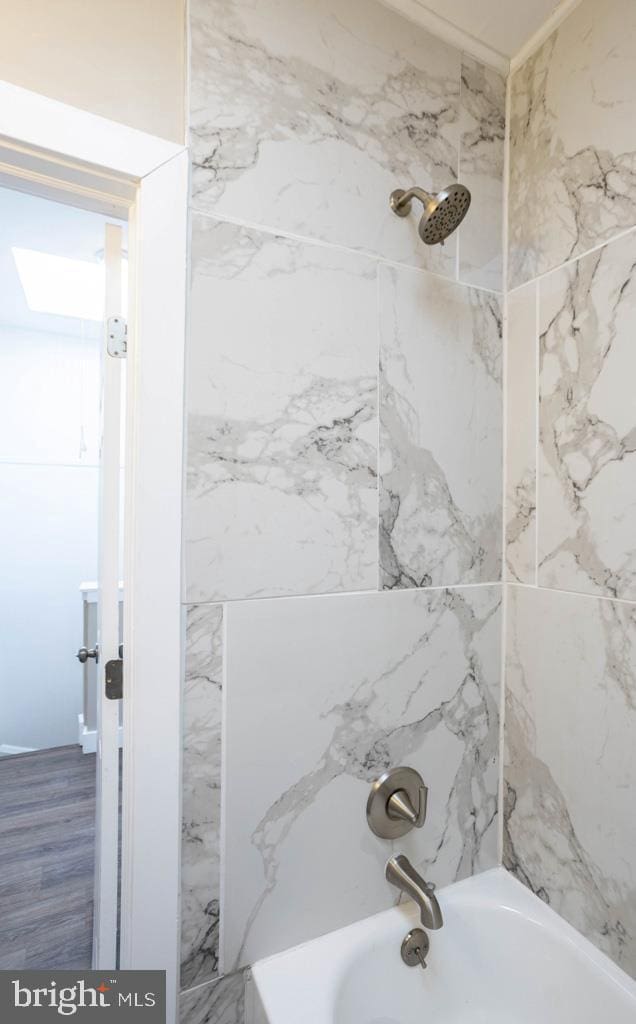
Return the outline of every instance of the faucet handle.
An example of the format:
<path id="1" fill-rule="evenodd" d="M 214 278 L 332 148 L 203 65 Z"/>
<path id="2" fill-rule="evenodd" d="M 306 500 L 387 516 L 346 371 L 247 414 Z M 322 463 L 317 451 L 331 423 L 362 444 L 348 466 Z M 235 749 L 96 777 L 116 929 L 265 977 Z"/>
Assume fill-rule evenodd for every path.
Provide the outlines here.
<path id="1" fill-rule="evenodd" d="M 405 821 L 409 822 L 414 827 L 418 827 L 419 809 L 415 808 L 408 793 L 404 790 L 396 790 L 390 797 L 386 806 L 386 811 L 389 817 L 394 820 Z"/>
<path id="2" fill-rule="evenodd" d="M 385 839 L 395 839 L 404 835 L 412 829 L 422 827 L 425 821 L 427 808 L 427 788 L 418 772 L 408 767 L 398 767 L 386 772 L 373 783 L 367 803 L 367 821 L 374 834 Z"/>

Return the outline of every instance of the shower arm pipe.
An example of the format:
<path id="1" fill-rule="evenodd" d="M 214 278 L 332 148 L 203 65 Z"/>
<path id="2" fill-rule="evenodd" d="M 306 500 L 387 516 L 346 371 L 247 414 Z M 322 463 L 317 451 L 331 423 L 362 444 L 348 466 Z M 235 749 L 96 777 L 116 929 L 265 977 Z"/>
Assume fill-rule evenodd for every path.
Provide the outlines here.
<path id="1" fill-rule="evenodd" d="M 432 197 L 430 193 L 417 186 L 413 186 L 404 192 L 394 204 L 395 210 L 407 212 L 410 210 L 411 200 L 416 197 L 425 206 L 429 203 Z"/>

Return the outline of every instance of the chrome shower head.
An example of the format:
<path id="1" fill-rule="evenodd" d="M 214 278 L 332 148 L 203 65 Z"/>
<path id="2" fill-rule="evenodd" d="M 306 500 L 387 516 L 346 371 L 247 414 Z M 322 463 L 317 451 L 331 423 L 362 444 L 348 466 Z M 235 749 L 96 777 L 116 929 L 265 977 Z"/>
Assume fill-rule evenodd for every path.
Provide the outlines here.
<path id="1" fill-rule="evenodd" d="M 411 209 L 411 199 L 416 198 L 422 202 L 424 210 L 418 229 L 420 237 L 425 244 L 430 245 L 441 243 L 457 228 L 464 218 L 470 206 L 471 194 L 465 186 L 455 183 L 435 195 L 431 194 L 416 186 L 406 190 L 397 189 L 390 194 L 390 205 L 393 212 L 402 217 L 407 216 Z"/>

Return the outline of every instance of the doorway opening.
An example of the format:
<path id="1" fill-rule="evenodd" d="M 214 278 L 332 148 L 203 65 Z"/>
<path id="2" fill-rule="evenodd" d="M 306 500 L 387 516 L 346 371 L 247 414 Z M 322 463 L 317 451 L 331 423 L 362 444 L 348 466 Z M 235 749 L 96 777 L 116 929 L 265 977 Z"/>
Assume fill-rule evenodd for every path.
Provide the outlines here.
<path id="1" fill-rule="evenodd" d="M 126 360 L 115 355 L 119 383 L 115 394 L 105 386 L 105 321 L 114 310 L 125 323 L 127 286 L 126 221 L 9 187 L 0 187 L 0 565 L 0 916 L 0 969 L 87 969 L 97 964 L 96 942 L 116 947 L 122 727 L 120 699 L 105 712 L 98 665 L 103 618 L 100 563 L 105 549 L 111 553 L 110 577 L 122 580 L 123 418 L 119 399 Z M 118 522 L 103 523 L 104 492 L 113 489 Z M 116 478 L 104 472 L 103 452 L 117 451 Z M 120 643 L 124 591 L 120 587 L 115 612 Z M 99 966 L 117 966 L 115 953 L 105 956 Z"/>

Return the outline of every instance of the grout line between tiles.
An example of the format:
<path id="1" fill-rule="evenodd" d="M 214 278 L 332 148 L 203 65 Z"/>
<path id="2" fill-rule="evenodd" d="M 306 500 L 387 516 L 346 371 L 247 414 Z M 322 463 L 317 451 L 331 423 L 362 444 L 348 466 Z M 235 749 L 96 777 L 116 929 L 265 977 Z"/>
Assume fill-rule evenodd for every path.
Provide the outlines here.
<path id="1" fill-rule="evenodd" d="M 353 249 L 341 244 L 317 238 L 300 235 L 285 229 L 268 226 L 227 215 L 201 209 L 191 202 L 190 209 L 192 214 L 213 220 L 219 223 L 226 223 L 274 237 L 283 238 L 306 245 L 312 245 L 341 252 L 380 264 L 429 275 L 442 281 L 467 288 L 500 296 L 502 291 L 463 281 L 455 277 L 442 274 L 434 270 L 412 264 L 390 259 L 364 249 Z"/>
<path id="2" fill-rule="evenodd" d="M 215 986 L 219 982 L 235 975 L 244 973 L 249 968 L 240 968 L 236 970 L 223 975 L 219 973 L 217 977 L 208 979 L 186 989 L 182 989 L 179 994 L 183 996 L 211 986 Z"/>
<path id="3" fill-rule="evenodd" d="M 510 77 L 506 81 L 503 178 L 502 252 L 502 282 L 503 286 L 502 303 L 502 499 L 502 580 L 506 583 L 507 573 L 507 499 L 508 465 L 507 457 L 508 447 L 508 358 L 509 354 L 508 293 L 507 287 L 508 267 L 508 219 L 507 215 L 509 163 L 509 116 L 510 94 Z"/>
<path id="4" fill-rule="evenodd" d="M 508 215 L 510 144 L 511 75 L 506 79 L 505 112 L 502 212 L 503 347 L 502 372 L 502 579 L 503 583 L 501 620 L 500 651 L 499 733 L 497 858 L 498 864 L 503 865 L 504 813 L 505 710 L 508 600 L 507 577 L 507 497 L 508 475 L 508 375 L 509 334 L 508 299 L 508 248 L 509 238 Z"/>
<path id="5" fill-rule="evenodd" d="M 500 650 L 500 678 L 498 754 L 499 758 L 498 769 L 498 799 L 497 860 L 499 865 L 503 867 L 504 853 L 505 783 L 505 734 L 506 688 L 507 632 L 508 610 L 508 584 L 505 584 L 502 589 Z"/>
<path id="6" fill-rule="evenodd" d="M 430 592 L 437 592 L 502 586 L 502 579 L 475 583 L 459 583 L 422 587 L 393 588 L 384 590 L 376 589 L 345 591 L 337 591 L 325 593 L 273 595 L 264 595 L 257 597 L 245 597 L 233 598 L 221 597 L 211 600 L 200 599 L 184 600 L 182 604 L 188 606 L 214 606 L 223 605 L 227 608 L 232 605 L 250 603 L 258 601 L 279 601 L 329 599 L 347 597 L 378 596 L 392 594 L 396 595 L 412 593 L 424 594 Z"/>
<path id="7" fill-rule="evenodd" d="M 573 265 L 588 256 L 624 238 L 630 234 L 636 233 L 636 225 L 632 225 L 609 238 L 570 258 L 532 277 L 509 289 L 509 294 L 512 294 L 535 282 L 539 282 L 545 278 L 565 268 Z"/>
<path id="8" fill-rule="evenodd" d="M 624 598 L 620 598 L 611 596 L 564 589 L 555 587 L 550 587 L 520 582 L 521 581 L 510 581 L 507 585 L 541 592 L 557 594 L 595 601 L 603 601 L 613 604 L 618 604 L 632 607 L 636 607 L 636 599 L 632 600 Z"/>
<path id="9" fill-rule="evenodd" d="M 539 586 L 539 487 L 540 465 L 540 331 L 540 286 L 539 281 L 534 281 L 535 290 L 534 301 L 534 397 L 533 401 L 535 416 L 535 528 L 534 579 L 535 585 Z"/>
<path id="10" fill-rule="evenodd" d="M 226 733 L 227 711 L 227 683 L 228 673 L 227 668 L 229 649 L 229 645 L 227 641 L 228 625 L 227 606 L 222 604 L 222 666 L 221 677 L 222 681 L 221 696 L 221 751 L 220 800 L 219 857 L 219 934 L 217 954 L 217 977 L 223 977 L 225 965 L 224 947 L 225 935 L 225 864 L 227 793 L 227 738 Z"/>
<path id="11" fill-rule="evenodd" d="M 381 459 L 380 447 L 381 435 L 380 417 L 381 413 L 381 315 L 381 291 L 380 268 L 376 266 L 376 332 L 377 354 L 376 367 L 377 365 L 376 398 L 377 405 L 376 412 L 376 506 L 377 513 L 376 528 L 377 573 L 376 578 L 378 589 L 381 590 L 381 523 L 380 519 L 381 507 L 380 479 Z"/>
<path id="12" fill-rule="evenodd" d="M 456 181 L 461 183 L 461 161 L 463 129 L 463 94 L 464 90 L 463 79 L 464 62 L 463 57 L 463 53 L 460 52 L 459 59 L 459 83 L 458 106 L 457 160 L 457 168 Z M 460 225 L 457 229 L 456 237 L 455 256 L 454 260 L 455 266 L 455 281 L 460 282 L 460 270 L 461 266 L 460 249 L 462 241 L 462 230 Z"/>

